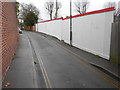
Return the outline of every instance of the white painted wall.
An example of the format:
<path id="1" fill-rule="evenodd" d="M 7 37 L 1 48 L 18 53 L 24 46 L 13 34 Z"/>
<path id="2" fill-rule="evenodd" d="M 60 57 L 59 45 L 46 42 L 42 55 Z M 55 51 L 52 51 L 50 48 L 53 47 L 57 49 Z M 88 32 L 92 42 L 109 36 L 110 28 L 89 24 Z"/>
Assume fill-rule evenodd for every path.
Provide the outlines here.
<path id="1" fill-rule="evenodd" d="M 47 24 L 47 30 L 49 34 L 50 35 L 56 37 L 61 40 L 61 32 L 62 28 L 61 23 L 62 25 L 62 20 L 56 20 L 54 21 L 46 22 Z"/>
<path id="2" fill-rule="evenodd" d="M 56 20 L 54 21 L 46 22 L 42 23 L 38 23 L 38 32 L 40 32 L 48 34 L 52 36 L 56 37 L 61 40 L 61 33 L 62 27 L 61 23 L 62 25 L 62 20 Z M 36 26 L 37 26 L 37 25 L 36 24 Z"/>
<path id="3" fill-rule="evenodd" d="M 105 12 L 107 13 L 102 13 L 96 14 L 85 16 L 74 18 L 73 19 L 73 30 L 72 28 L 73 34 L 73 46 L 75 46 L 79 48 L 92 53 L 96 55 L 98 55 L 104 58 L 109 59 L 110 47 L 111 31 L 111 25 L 113 21 L 113 12 Z"/>
<path id="4" fill-rule="evenodd" d="M 100 13 L 96 14 L 87 15 L 79 17 L 73 18 L 72 21 L 72 33 L 73 31 L 72 45 L 81 49 L 87 51 L 96 55 L 98 55 L 104 58 L 109 59 L 110 49 L 111 31 L 111 27 L 113 20 L 113 11 L 109 11 L 109 12 Z M 38 23 L 38 31 L 44 33 L 45 33 L 58 38 L 58 39 L 63 40 L 67 43 L 70 44 L 70 20 L 68 19 L 64 20 L 56 20 L 43 23 Z"/>
<path id="5" fill-rule="evenodd" d="M 70 43 L 70 20 L 68 18 L 67 20 L 63 20 L 62 22 L 62 26 L 61 35 L 62 35 L 61 39 L 65 41 L 64 42 L 68 43 L 69 45 Z"/>

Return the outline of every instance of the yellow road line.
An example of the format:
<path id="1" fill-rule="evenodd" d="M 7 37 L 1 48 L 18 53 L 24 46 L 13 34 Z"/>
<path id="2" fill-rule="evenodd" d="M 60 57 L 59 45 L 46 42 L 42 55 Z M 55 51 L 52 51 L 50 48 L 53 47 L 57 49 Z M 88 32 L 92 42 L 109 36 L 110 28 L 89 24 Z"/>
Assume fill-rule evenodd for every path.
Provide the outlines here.
<path id="1" fill-rule="evenodd" d="M 42 72 L 45 82 L 47 88 L 49 88 L 46 77 L 42 66 L 40 62 L 39 62 L 41 70 L 42 70 Z M 38 58 L 38 60 L 39 60 L 39 59 Z"/>
<path id="2" fill-rule="evenodd" d="M 36 49 L 37 48 L 34 48 L 35 50 L 36 55 L 39 63 L 40 65 L 41 71 L 42 69 L 42 74 L 44 78 L 45 82 L 47 88 L 52 88 L 52 86 L 49 79 L 46 71 L 43 64 L 42 59 L 41 59 L 39 54 Z M 30 39 L 29 35 L 28 36 Z"/>
<path id="3" fill-rule="evenodd" d="M 118 84 L 109 79 L 107 78 L 109 77 L 107 77 L 94 69 L 94 68 L 91 67 L 85 63 L 81 61 L 80 60 L 78 57 L 74 56 L 71 54 L 70 53 L 71 56 L 81 63 L 85 66 L 89 68 L 89 69 L 93 71 L 103 78 L 103 79 L 107 81 L 117 88 L 119 88 L 120 89 Z"/>
<path id="4" fill-rule="evenodd" d="M 48 77 L 47 73 L 45 69 L 41 58 L 40 57 L 42 68 L 43 66 L 43 70 L 46 76 L 46 78 L 48 82 L 49 88 L 52 88 L 52 86 Z"/>
<path id="5" fill-rule="evenodd" d="M 80 60 L 79 56 L 75 54 L 75 53 L 64 47 L 63 47 L 59 44 L 58 43 L 47 38 L 46 39 L 51 43 L 52 41 L 52 44 L 56 45 L 58 47 L 62 48 L 62 50 L 66 51 L 68 54 L 68 51 L 70 55 L 78 61 L 87 67 L 91 70 L 95 72 L 105 80 L 120 90 L 120 86 L 116 83 L 110 79 L 106 76 L 97 71 L 90 66 L 87 65 L 87 64 Z M 44 38 L 45 38 L 45 37 L 44 36 Z"/>
<path id="6" fill-rule="evenodd" d="M 70 53 L 69 54 L 73 57 L 77 59 L 79 62 L 83 64 L 90 69 L 95 72 L 100 76 L 110 83 L 117 88 L 120 89 L 120 86 L 116 83 L 109 79 L 107 78 L 109 77 L 107 77 L 94 69 L 85 63 L 81 61 L 80 60 L 78 57 L 74 55 L 74 57 L 71 51 L 69 49 Z M 64 49 L 66 49 L 65 47 Z"/>

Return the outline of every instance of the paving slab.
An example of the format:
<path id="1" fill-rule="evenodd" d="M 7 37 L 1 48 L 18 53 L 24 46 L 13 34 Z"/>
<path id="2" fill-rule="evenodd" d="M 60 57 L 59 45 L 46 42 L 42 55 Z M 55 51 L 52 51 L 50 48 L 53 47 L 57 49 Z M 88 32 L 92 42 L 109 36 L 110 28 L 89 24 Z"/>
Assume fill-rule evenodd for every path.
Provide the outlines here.
<path id="1" fill-rule="evenodd" d="M 31 51 L 31 49 L 28 39 L 27 35 L 23 34 L 20 34 L 19 42 L 18 47 L 16 51 L 16 55 L 14 56 L 14 60 L 12 60 L 12 62 L 8 71 L 4 79 L 3 86 L 3 88 L 34 88 L 35 86 L 34 75 L 35 77 L 34 73 L 34 69 Z M 4 86 L 8 81 L 10 84 L 10 86 L 6 87 Z"/>

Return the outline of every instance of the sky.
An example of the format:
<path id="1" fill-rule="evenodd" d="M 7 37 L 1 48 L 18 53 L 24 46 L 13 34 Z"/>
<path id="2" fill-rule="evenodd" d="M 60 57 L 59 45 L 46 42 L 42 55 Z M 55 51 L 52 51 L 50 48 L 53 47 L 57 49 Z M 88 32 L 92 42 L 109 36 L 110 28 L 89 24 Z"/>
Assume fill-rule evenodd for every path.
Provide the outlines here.
<path id="1" fill-rule="evenodd" d="M 48 1 L 49 0 L 17 0 L 18 2 L 23 3 L 30 4 L 31 3 L 37 7 L 40 12 L 40 18 L 45 19 L 45 20 L 49 19 L 49 16 L 45 10 L 44 3 Z M 120 0 L 89 0 L 90 3 L 87 11 L 88 12 L 96 10 L 103 9 L 104 7 L 104 3 L 109 2 L 107 1 L 112 2 L 113 2 L 113 1 L 117 3 L 117 5 L 119 1 L 120 3 Z M 63 7 L 59 10 L 59 14 L 61 14 L 58 16 L 65 17 L 70 15 L 70 0 L 58 0 L 58 2 L 61 2 L 62 6 Z M 77 0 L 72 0 L 72 15 L 74 15 L 78 14 L 75 10 L 74 2 Z"/>

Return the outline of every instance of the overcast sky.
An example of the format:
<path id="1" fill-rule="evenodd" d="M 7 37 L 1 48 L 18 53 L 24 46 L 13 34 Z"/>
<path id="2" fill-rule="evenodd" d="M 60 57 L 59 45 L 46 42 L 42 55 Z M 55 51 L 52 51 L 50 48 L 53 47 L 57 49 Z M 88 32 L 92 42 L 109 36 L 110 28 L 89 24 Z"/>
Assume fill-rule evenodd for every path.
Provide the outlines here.
<path id="1" fill-rule="evenodd" d="M 37 7 L 40 11 L 40 15 L 42 19 L 49 19 L 49 17 L 46 12 L 44 7 L 44 3 L 48 1 L 49 0 L 16 0 L 21 3 L 25 3 L 30 4 L 31 3 Z M 103 9 L 104 3 L 108 1 L 112 1 L 110 2 L 115 1 L 117 4 L 118 2 L 119 1 L 120 1 L 120 0 L 93 0 L 89 0 L 90 3 L 87 11 L 90 12 L 88 11 L 92 11 L 96 10 Z M 69 16 L 70 8 L 70 2 L 69 4 L 70 0 L 58 0 L 60 3 L 61 1 L 62 7 L 59 12 L 60 12 L 60 16 L 64 17 Z M 76 12 L 75 11 L 74 4 L 75 0 L 72 0 L 73 4 L 72 2 L 72 15 L 76 15 L 78 13 Z"/>

